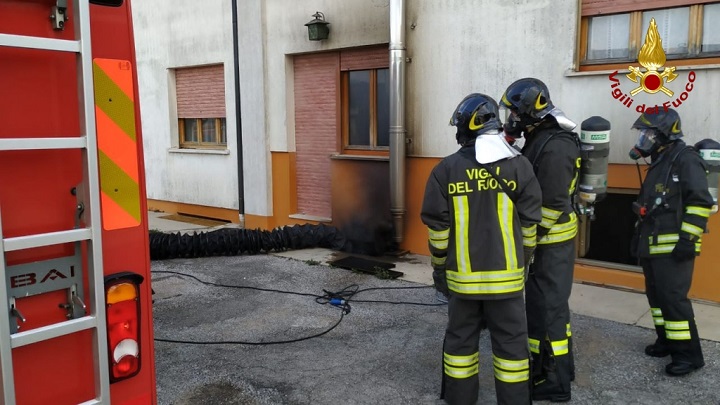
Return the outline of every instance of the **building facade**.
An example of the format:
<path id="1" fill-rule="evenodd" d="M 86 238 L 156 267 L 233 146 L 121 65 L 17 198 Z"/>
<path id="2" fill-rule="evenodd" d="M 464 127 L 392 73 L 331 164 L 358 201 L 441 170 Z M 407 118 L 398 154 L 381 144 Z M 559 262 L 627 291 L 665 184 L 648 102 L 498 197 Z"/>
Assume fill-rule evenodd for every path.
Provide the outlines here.
<path id="1" fill-rule="evenodd" d="M 638 168 L 627 154 L 636 139 L 630 128 L 642 108 L 674 106 L 682 117 L 686 143 L 693 144 L 705 138 L 719 139 L 720 117 L 712 112 L 720 90 L 720 28 L 714 22 L 720 15 L 720 2 L 700 1 L 518 0 L 514 1 L 380 0 L 317 1 L 302 4 L 289 0 L 242 0 L 233 24 L 232 0 L 202 2 L 161 0 L 134 3 L 137 57 L 150 206 L 158 209 L 224 219 L 266 229 L 294 223 L 327 223 L 340 227 L 353 240 L 358 251 L 372 254 L 401 250 L 427 255 L 427 233 L 418 216 L 427 177 L 439 159 L 457 150 L 453 128 L 447 124 L 454 107 L 467 93 L 482 92 L 498 98 L 509 84 L 520 77 L 538 77 L 548 85 L 553 102 L 578 124 L 595 115 L 611 122 L 608 197 L 596 205 L 596 220 L 584 220 L 575 279 L 594 283 L 643 289 L 642 273 L 629 256 L 628 245 L 635 219 L 630 209 L 644 173 L 644 162 Z M 698 263 L 691 296 L 720 302 L 720 284 L 715 282 L 714 259 L 720 258 L 719 217 L 712 216 Z M 391 176 L 393 140 L 391 102 L 396 91 L 405 88 L 401 98 L 404 148 L 400 183 Z M 328 40 L 310 41 L 306 25 L 319 10 L 330 27 Z M 666 59 L 652 76 L 638 58 L 642 49 L 661 49 Z M 392 30 L 402 29 L 403 61 L 391 60 Z M 233 27 L 237 27 L 239 82 L 234 80 Z M 403 15 L 391 24 L 391 8 L 401 2 Z M 398 210 L 392 194 L 400 187 L 402 205 Z M 647 36 L 653 18 L 658 32 Z M 402 216 L 400 229 L 392 213 Z M 402 64 L 403 75 L 397 75 L 398 62 Z"/>

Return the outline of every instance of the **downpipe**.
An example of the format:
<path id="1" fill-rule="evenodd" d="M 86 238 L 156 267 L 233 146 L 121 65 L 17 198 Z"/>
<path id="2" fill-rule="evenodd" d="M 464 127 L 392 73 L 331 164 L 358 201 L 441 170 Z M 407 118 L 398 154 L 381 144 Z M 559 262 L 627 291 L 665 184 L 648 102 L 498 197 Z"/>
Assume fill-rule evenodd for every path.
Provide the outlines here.
<path id="1" fill-rule="evenodd" d="M 394 241 L 398 244 L 403 241 L 404 231 L 404 217 L 406 212 L 405 201 L 405 184 L 406 178 L 405 169 L 406 147 L 405 108 L 406 64 L 405 21 L 405 0 L 390 0 L 390 39 L 389 50 L 390 54 L 389 85 L 390 89 L 389 94 L 389 117 L 390 125 L 389 129 L 390 151 L 390 206 L 394 227 Z"/>

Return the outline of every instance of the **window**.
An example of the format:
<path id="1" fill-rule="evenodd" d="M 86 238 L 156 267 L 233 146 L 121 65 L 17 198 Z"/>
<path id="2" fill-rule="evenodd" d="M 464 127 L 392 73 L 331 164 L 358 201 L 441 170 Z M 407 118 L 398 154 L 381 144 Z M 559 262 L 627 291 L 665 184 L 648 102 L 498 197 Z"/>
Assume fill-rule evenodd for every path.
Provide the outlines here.
<path id="1" fill-rule="evenodd" d="M 580 70 L 595 70 L 599 68 L 615 68 L 606 65 L 631 63 L 636 61 L 652 18 L 655 19 L 667 60 L 676 60 L 675 64 L 683 64 L 681 60 L 687 60 L 686 64 L 709 63 L 720 63 L 720 26 L 715 23 L 720 17 L 720 2 L 697 0 L 612 1 L 608 0 L 583 0 L 579 50 Z"/>
<path id="2" fill-rule="evenodd" d="M 181 147 L 211 147 L 226 146 L 226 131 L 225 118 L 180 118 L 178 124 L 180 135 L 180 143 Z"/>
<path id="3" fill-rule="evenodd" d="M 180 148 L 227 149 L 227 140 L 225 110 L 225 89 L 223 65 L 213 65 L 178 69 L 175 70 L 178 119 L 178 135 Z"/>
<path id="4" fill-rule="evenodd" d="M 595 205 L 596 221 L 590 221 L 585 215 L 579 225 L 579 235 L 580 239 L 578 255 L 582 262 L 602 262 L 596 263 L 606 267 L 615 267 L 628 270 L 636 270 L 631 267 L 638 265 L 637 259 L 631 256 L 630 247 L 637 218 L 632 209 L 632 204 L 637 198 L 638 190 L 608 190 L 606 197 Z"/>
<path id="5" fill-rule="evenodd" d="M 343 72 L 342 77 L 342 122 L 343 144 L 344 149 L 363 150 L 388 150 L 389 144 L 389 68 L 354 70 Z"/>

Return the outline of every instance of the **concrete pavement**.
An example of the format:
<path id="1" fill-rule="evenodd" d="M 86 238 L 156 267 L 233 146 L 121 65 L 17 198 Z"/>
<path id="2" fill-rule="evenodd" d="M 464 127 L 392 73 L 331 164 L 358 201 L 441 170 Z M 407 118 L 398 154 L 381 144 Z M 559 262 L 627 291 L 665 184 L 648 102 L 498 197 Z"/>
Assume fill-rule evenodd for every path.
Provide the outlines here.
<path id="1" fill-rule="evenodd" d="M 303 251 L 306 256 L 290 258 L 266 254 L 175 259 L 152 261 L 152 283 L 155 290 L 153 310 L 158 401 L 159 405 L 304 405 L 329 404 L 368 405 L 439 405 L 442 341 L 447 319 L 447 306 L 437 304 L 433 287 L 403 280 L 383 280 L 374 276 L 319 264 L 325 251 Z M 572 316 L 576 378 L 572 386 L 572 405 L 627 405 L 720 404 L 720 391 L 716 390 L 720 371 L 720 343 L 702 339 L 706 365 L 702 370 L 680 378 L 666 376 L 662 370 L 669 359 L 650 358 L 643 353 L 644 346 L 654 340 L 654 330 L 576 313 Z M 490 335 L 483 331 L 480 340 L 479 404 L 495 403 Z M 346 315 L 323 299 L 315 299 L 327 291 L 355 290 L 359 292 L 347 298 L 352 308 Z"/>
<path id="2" fill-rule="evenodd" d="M 619 322 L 624 324 L 640 326 L 645 328 L 654 329 L 653 322 L 645 296 L 641 293 L 583 284 L 575 282 L 570 301 L 570 307 L 573 313 Z M 402 280 L 431 285 L 432 281 L 429 256 L 409 254 L 400 258 L 386 259 L 393 262 L 396 270 L 404 273 Z M 702 302 L 693 302 L 700 338 L 720 342 L 720 305 Z M 185 232 L 208 231 L 219 227 L 208 227 L 180 221 L 161 219 L 166 213 L 149 212 L 149 229 L 167 232 Z M 274 255 L 303 261 L 312 260 L 326 264 L 341 257 L 339 253 L 331 250 L 317 248 L 274 253 Z"/>

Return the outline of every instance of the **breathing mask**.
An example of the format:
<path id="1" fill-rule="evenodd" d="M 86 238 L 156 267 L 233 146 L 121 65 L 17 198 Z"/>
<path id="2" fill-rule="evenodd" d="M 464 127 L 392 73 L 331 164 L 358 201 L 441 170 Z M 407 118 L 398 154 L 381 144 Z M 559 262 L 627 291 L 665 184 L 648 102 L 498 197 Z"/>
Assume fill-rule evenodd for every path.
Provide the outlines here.
<path id="1" fill-rule="evenodd" d="M 638 139 L 634 147 L 629 152 L 630 159 L 637 160 L 642 157 L 643 158 L 651 156 L 651 154 L 657 150 L 660 145 L 657 141 L 657 130 L 652 128 L 645 128 L 641 129 L 636 129 L 639 133 Z"/>

